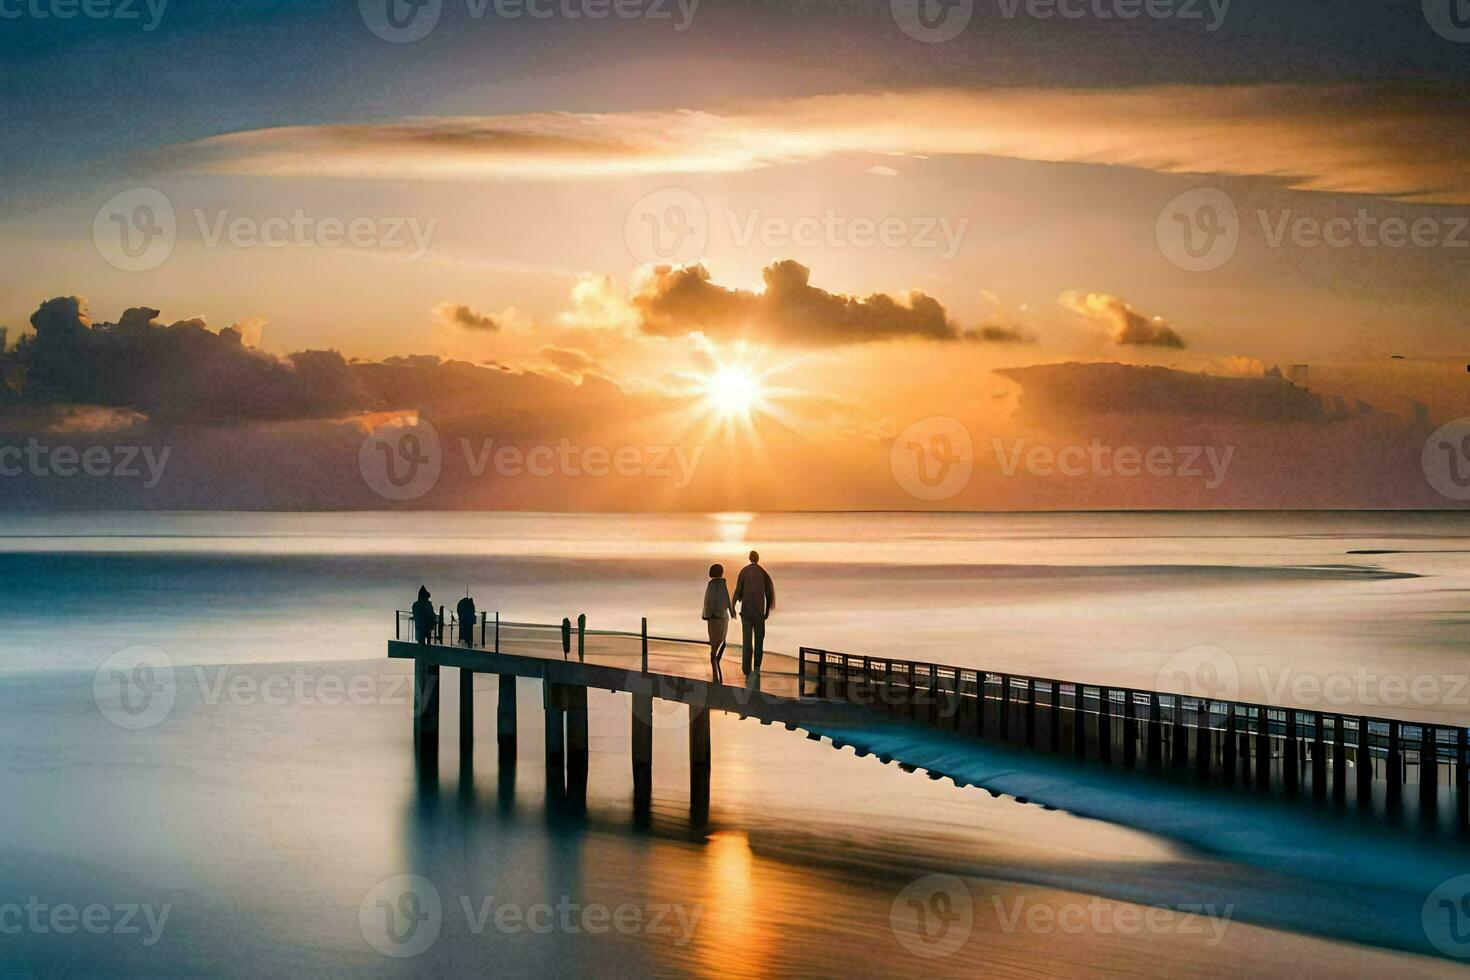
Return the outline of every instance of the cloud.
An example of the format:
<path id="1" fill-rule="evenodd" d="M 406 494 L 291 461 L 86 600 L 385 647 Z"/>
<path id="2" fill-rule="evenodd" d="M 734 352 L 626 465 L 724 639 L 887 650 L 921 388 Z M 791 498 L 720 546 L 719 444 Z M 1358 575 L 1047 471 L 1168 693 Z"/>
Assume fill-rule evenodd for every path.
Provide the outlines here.
<path id="1" fill-rule="evenodd" d="M 30 320 L 36 333 L 16 356 L 23 368 L 25 381 L 19 400 L 30 405 L 76 404 L 135 410 L 148 416 L 196 420 L 295 418 L 329 416 L 370 406 L 371 398 L 357 383 L 343 358 L 335 352 L 303 351 L 283 359 L 243 346 L 239 331 L 211 332 L 199 317 L 164 326 L 156 321 L 160 311 L 143 306 L 126 310 L 116 323 L 92 323 L 83 298 L 59 297 L 43 303 Z"/>
<path id="2" fill-rule="evenodd" d="M 433 315 L 437 321 L 446 325 L 455 326 L 472 331 L 493 332 L 500 329 L 500 325 L 496 319 L 469 306 L 449 303 L 440 303 L 433 308 Z"/>
<path id="3" fill-rule="evenodd" d="M 1092 293 L 1085 294 L 1071 291 L 1060 294 L 1059 305 L 1104 327 L 1116 345 L 1152 346 L 1181 349 L 1185 347 L 1184 339 L 1160 317 L 1148 317 L 1117 297 L 1106 294 Z"/>
<path id="4" fill-rule="evenodd" d="M 646 333 L 671 336 L 699 331 L 716 339 L 753 339 L 800 346 L 828 346 L 903 338 L 953 341 L 962 336 L 939 301 L 915 290 L 900 298 L 878 292 L 863 298 L 828 292 L 809 284 L 810 269 L 790 259 L 773 263 L 762 271 L 765 289 L 759 293 L 716 285 L 704 265 L 656 268 L 651 279 L 633 297 L 633 307 L 640 313 L 640 326 Z"/>
<path id="5" fill-rule="evenodd" d="M 1167 172 L 1265 176 L 1296 188 L 1470 204 L 1470 95 L 1427 86 L 1356 83 L 1323 85 L 1163 86 L 1117 89 L 916 90 L 841 94 L 781 100 L 716 111 L 641 111 L 614 113 L 550 113 L 401 120 L 376 124 L 291 127 L 228 134 L 160 150 L 162 167 L 181 172 L 316 177 L 459 180 L 596 178 L 653 174 L 736 172 L 851 153 L 990 155 L 1042 161 L 1112 164 Z"/>
<path id="6" fill-rule="evenodd" d="M 1184 418 L 1278 423 L 1316 421 L 1325 418 L 1320 398 L 1308 390 L 1275 377 L 1229 377 L 1180 371 L 1161 367 L 1108 363 L 1072 363 L 996 369 L 996 373 L 1023 385 L 1022 410 L 1037 418 L 1060 417 L 1079 419 L 1101 416 Z"/>

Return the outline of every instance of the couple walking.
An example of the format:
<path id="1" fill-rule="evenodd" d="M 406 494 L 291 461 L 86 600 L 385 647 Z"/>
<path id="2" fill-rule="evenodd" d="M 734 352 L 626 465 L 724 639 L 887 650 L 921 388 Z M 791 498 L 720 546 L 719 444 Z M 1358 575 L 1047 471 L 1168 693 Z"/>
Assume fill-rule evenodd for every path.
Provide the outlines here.
<path id="1" fill-rule="evenodd" d="M 766 621 L 775 605 L 774 587 L 770 575 L 759 565 L 759 554 L 753 550 L 749 555 L 749 563 L 738 575 L 733 598 L 728 590 L 722 564 L 711 565 L 704 601 L 702 617 L 707 623 L 713 673 L 717 681 L 722 679 L 721 660 L 726 642 L 730 618 L 735 615 L 737 602 L 742 626 L 742 671 L 748 677 L 758 674 L 761 666 Z"/>

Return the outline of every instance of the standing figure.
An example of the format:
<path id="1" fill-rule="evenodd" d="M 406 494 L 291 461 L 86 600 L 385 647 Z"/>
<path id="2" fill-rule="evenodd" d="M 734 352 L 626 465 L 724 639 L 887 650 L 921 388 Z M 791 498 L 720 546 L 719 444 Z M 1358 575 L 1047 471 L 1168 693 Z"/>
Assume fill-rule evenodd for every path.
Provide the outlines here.
<path id="1" fill-rule="evenodd" d="M 759 564 L 759 554 L 753 550 L 749 554 L 749 563 L 739 574 L 733 599 L 739 604 L 739 613 L 742 624 L 742 667 L 745 674 L 759 673 L 762 657 L 766 621 L 774 607 L 775 598 L 773 582 L 769 575 Z"/>
<path id="2" fill-rule="evenodd" d="M 421 586 L 418 594 L 418 598 L 411 607 L 411 614 L 417 636 L 417 641 L 421 644 L 426 645 L 430 643 L 434 635 L 437 618 L 432 604 L 430 600 L 430 594 L 426 587 Z"/>
<path id="3" fill-rule="evenodd" d="M 716 681 L 722 681 L 721 661 L 726 643 L 730 619 L 735 611 L 723 573 L 723 565 L 715 564 L 709 568 L 709 579 L 703 601 L 702 617 L 707 625 L 713 676 Z"/>
<path id="4" fill-rule="evenodd" d="M 458 622 L 458 641 L 467 647 L 473 647 L 474 628 L 477 620 L 477 611 L 474 601 L 467 590 L 466 596 L 459 601 L 456 607 L 456 614 Z"/>

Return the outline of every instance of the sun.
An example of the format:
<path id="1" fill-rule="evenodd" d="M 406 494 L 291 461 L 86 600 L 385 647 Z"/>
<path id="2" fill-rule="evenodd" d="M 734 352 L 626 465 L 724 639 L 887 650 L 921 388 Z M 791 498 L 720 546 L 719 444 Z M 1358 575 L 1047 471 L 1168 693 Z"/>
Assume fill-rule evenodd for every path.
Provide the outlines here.
<path id="1" fill-rule="evenodd" d="M 724 418 L 748 417 L 762 401 L 763 391 L 760 379 L 744 367 L 725 367 L 716 370 L 705 378 L 702 386 L 704 398 L 709 409 L 718 416 Z"/>

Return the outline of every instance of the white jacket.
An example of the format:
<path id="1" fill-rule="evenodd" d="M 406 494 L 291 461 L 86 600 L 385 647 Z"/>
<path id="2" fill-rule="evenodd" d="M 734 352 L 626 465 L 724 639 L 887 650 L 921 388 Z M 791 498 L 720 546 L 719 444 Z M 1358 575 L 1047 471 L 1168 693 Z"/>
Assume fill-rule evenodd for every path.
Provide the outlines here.
<path id="1" fill-rule="evenodd" d="M 727 619 L 731 618 L 729 592 L 725 579 L 721 578 L 709 579 L 704 598 L 702 619 L 706 620 L 717 619 Z"/>

